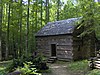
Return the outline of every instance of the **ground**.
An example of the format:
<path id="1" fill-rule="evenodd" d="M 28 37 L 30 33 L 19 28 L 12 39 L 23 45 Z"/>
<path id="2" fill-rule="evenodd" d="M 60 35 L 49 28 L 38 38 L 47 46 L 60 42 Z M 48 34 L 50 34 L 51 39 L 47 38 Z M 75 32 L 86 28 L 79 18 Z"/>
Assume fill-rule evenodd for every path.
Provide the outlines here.
<path id="1" fill-rule="evenodd" d="M 46 71 L 42 71 L 44 72 L 46 72 L 41 75 L 100 75 L 100 69 L 98 69 L 90 70 L 89 65 L 88 67 L 89 61 L 87 60 L 82 60 L 82 61 L 68 62 L 57 61 L 56 63 L 50 64 L 46 64 L 48 65 L 50 69 Z M 4 62 L 0 62 L 0 75 L 5 75 L 3 74 L 2 74 L 4 70 L 6 67 L 7 65 L 8 67 L 8 63 L 9 64 L 13 61 L 8 61 L 6 62 L 5 60 Z"/>
<path id="2" fill-rule="evenodd" d="M 68 65 L 70 63 L 67 62 L 63 62 L 65 63 L 57 63 L 49 64 L 51 72 L 49 73 L 43 73 L 43 75 L 84 75 L 84 73 L 78 72 L 71 72 L 73 71 L 69 70 Z"/>

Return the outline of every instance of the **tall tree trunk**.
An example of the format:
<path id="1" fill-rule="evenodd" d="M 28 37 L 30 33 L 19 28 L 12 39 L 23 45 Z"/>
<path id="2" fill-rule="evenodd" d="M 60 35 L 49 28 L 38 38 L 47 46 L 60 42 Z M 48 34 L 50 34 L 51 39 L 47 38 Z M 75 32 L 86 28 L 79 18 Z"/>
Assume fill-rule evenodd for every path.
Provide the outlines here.
<path id="1" fill-rule="evenodd" d="M 7 5 L 9 6 L 8 10 L 9 8 L 8 15 L 8 21 L 7 32 L 7 36 L 6 49 L 6 61 L 8 59 L 9 49 L 9 33 L 10 21 L 10 3 Z"/>
<path id="2" fill-rule="evenodd" d="M 0 60 L 2 60 L 2 41 L 1 43 L 2 39 L 2 0 L 0 0 Z"/>
<path id="3" fill-rule="evenodd" d="M 59 9 L 60 5 L 59 7 L 60 3 L 60 0 L 58 0 L 57 3 L 58 3 L 57 8 L 57 22 L 59 19 Z"/>
<path id="4" fill-rule="evenodd" d="M 13 32 L 13 38 L 12 36 L 13 42 L 13 58 L 16 58 L 17 55 L 15 54 L 17 54 L 15 46 L 15 37 Z"/>
<path id="5" fill-rule="evenodd" d="M 29 43 L 28 40 L 29 42 L 29 12 L 30 0 L 28 0 L 28 4 L 27 13 L 27 19 L 26 32 L 26 56 L 28 56 Z"/>
<path id="6" fill-rule="evenodd" d="M 20 28 L 20 40 L 19 53 L 19 57 L 21 57 L 23 51 L 22 50 L 22 0 L 20 0 L 20 24 L 19 22 L 20 26 L 19 24 Z"/>
<path id="7" fill-rule="evenodd" d="M 37 32 L 38 25 L 37 24 L 37 20 L 38 16 L 37 18 L 38 8 L 36 8 L 35 13 L 35 17 L 36 15 L 35 20 L 35 32 Z M 36 0 L 36 7 L 38 7 L 38 1 Z"/>
<path id="8" fill-rule="evenodd" d="M 46 0 L 46 25 L 49 21 L 49 0 Z"/>
<path id="9" fill-rule="evenodd" d="M 41 0 L 41 29 L 42 27 L 42 17 L 43 19 L 42 14 L 43 10 L 42 9 L 43 5 L 43 1 Z"/>
<path id="10" fill-rule="evenodd" d="M 31 48 L 31 52 L 35 51 L 34 50 L 34 35 L 35 31 L 34 26 L 35 25 L 34 22 L 34 15 L 35 11 L 34 10 L 34 5 L 32 9 L 33 10 L 32 15 L 33 19 L 32 20 L 32 24 L 31 35 L 32 39 Z"/>
<path id="11" fill-rule="evenodd" d="M 33 40 L 34 34 L 34 23 L 32 21 L 32 25 L 31 34 L 32 39 L 30 40 L 32 41 L 31 44 L 31 52 L 33 52 L 34 46 L 34 38 Z M 33 13 L 34 13 L 34 12 L 33 11 Z"/>

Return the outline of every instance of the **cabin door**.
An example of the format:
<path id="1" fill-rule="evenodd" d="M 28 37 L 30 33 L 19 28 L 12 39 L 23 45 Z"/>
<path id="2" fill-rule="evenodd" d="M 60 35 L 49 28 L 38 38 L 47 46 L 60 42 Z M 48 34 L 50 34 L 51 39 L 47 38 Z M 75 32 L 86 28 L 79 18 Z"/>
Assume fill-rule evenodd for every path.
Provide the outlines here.
<path id="1" fill-rule="evenodd" d="M 56 56 L 56 44 L 51 44 L 51 56 Z"/>

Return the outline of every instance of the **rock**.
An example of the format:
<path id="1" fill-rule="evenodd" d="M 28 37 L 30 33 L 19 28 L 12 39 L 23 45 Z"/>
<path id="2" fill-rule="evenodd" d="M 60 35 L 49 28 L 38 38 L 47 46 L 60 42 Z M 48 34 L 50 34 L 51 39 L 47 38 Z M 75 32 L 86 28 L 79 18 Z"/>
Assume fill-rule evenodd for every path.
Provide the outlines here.
<path id="1" fill-rule="evenodd" d="M 15 71 L 13 72 L 6 74 L 8 75 L 20 75 L 22 73 L 19 71 Z"/>

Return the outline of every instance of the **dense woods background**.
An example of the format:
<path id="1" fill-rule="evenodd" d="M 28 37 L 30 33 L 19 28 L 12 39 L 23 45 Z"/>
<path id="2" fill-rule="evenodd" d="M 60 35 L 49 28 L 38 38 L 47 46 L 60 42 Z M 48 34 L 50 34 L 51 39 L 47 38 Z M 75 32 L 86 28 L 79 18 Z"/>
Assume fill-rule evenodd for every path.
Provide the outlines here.
<path id="1" fill-rule="evenodd" d="M 0 60 L 2 60 L 10 58 L 18 58 L 22 56 L 23 55 L 29 56 L 31 54 L 36 50 L 35 45 L 35 33 L 43 27 L 48 22 L 56 21 L 71 18 L 78 17 L 82 17 L 82 18 L 79 22 L 79 23 L 84 20 L 84 22 L 82 22 L 78 28 L 79 28 L 84 25 L 84 26 L 88 27 L 86 28 L 88 29 L 81 34 L 83 35 L 87 33 L 91 33 L 90 32 L 95 30 L 96 32 L 97 37 L 100 38 L 100 18 L 100 5 L 99 0 L 98 1 L 92 0 L 72 0 L 26 0 L 28 1 L 20 0 L 0 0 Z"/>

